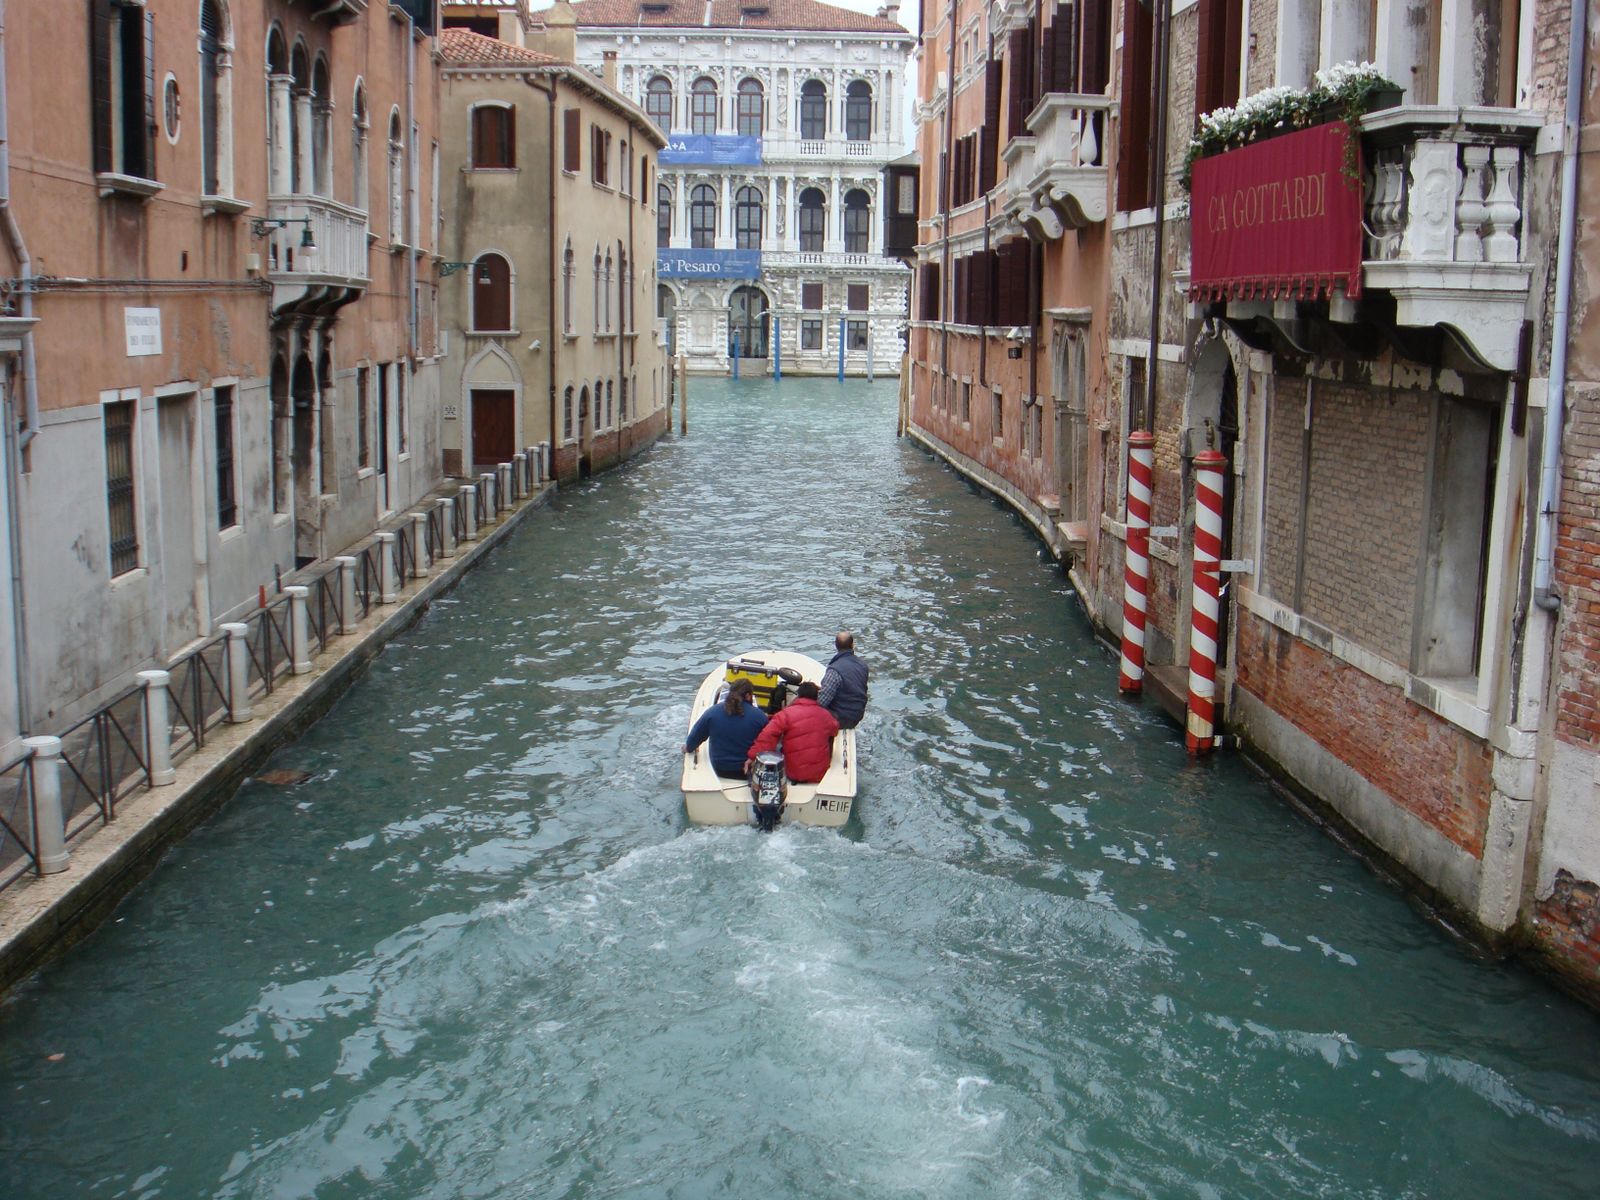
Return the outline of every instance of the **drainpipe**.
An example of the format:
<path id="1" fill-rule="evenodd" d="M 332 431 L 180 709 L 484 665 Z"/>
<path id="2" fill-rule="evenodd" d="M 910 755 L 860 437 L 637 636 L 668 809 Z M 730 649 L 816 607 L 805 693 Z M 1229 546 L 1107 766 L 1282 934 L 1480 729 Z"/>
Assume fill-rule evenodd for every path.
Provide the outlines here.
<path id="1" fill-rule="evenodd" d="M 1155 94 L 1157 123 L 1155 132 L 1153 180 L 1156 189 L 1151 282 L 1150 334 L 1144 412 L 1137 428 L 1149 430 L 1153 421 L 1159 358 L 1160 332 L 1160 304 L 1163 257 L 1168 94 L 1170 55 L 1170 22 L 1171 0 L 1159 0 L 1156 29 L 1158 67 Z"/>
<path id="2" fill-rule="evenodd" d="M 420 215 L 418 208 L 418 151 L 415 134 L 415 17 L 407 10 L 405 57 L 406 61 L 406 120 L 405 141 L 407 148 L 407 238 L 415 231 L 418 243 L 422 241 Z M 419 349 L 416 256 L 419 246 L 410 246 L 407 252 L 408 276 L 408 348 L 412 372 Z"/>
<path id="3" fill-rule="evenodd" d="M 1539 520 L 1534 563 L 1533 598 L 1535 605 L 1554 614 L 1562 604 L 1552 585 L 1553 563 L 1566 383 L 1575 232 L 1579 136 L 1586 41 L 1587 0 L 1571 0 L 1570 38 L 1565 111 L 1556 281 L 1552 320 L 1552 348 L 1544 430 L 1542 467 L 1538 505 Z"/>
<path id="4" fill-rule="evenodd" d="M 548 113 L 548 135 L 546 147 L 549 156 L 547 210 L 548 246 L 550 268 L 548 273 L 547 338 L 549 344 L 547 349 L 549 413 L 550 472 L 555 473 L 556 455 L 559 448 L 557 389 L 559 348 L 566 329 L 557 307 L 557 277 L 564 269 L 564 263 L 558 258 L 556 201 L 557 109 L 557 90 L 554 78 L 549 78 L 547 87 L 530 77 L 530 86 L 545 93 Z"/>
<path id="5" fill-rule="evenodd" d="M 32 326 L 23 334 L 22 377 L 25 400 L 24 426 L 17 437 L 8 437 L 5 472 L 9 541 L 9 566 L 12 595 L 12 617 L 18 711 L 18 732 L 25 735 L 31 727 L 28 681 L 25 594 L 23 586 L 21 534 L 19 506 L 21 452 L 37 436 L 39 425 L 38 393 Z M 0 219 L 6 237 L 18 262 L 18 277 L 27 282 L 32 276 L 32 261 L 11 204 L 9 161 L 8 82 L 6 67 L 5 2 L 0 0 Z M 21 316 L 33 318 L 33 294 L 25 281 L 21 296 Z"/>
<path id="6" fill-rule="evenodd" d="M 951 275 L 950 228 L 950 212 L 954 109 L 956 74 L 957 0 L 951 0 L 948 13 L 949 45 L 946 75 L 945 146 L 940 191 L 943 222 L 943 241 L 941 257 L 940 302 L 941 334 L 941 375 L 948 377 L 949 362 L 950 320 L 955 297 Z"/>

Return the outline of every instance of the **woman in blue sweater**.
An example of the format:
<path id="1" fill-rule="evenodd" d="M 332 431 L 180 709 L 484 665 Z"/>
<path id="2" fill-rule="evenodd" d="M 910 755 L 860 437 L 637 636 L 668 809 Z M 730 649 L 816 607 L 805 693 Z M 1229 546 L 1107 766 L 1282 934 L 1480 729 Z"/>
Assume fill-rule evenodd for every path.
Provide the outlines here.
<path id="1" fill-rule="evenodd" d="M 713 769 L 719 777 L 735 779 L 744 777 L 745 759 L 750 746 L 767 722 L 767 718 L 755 703 L 752 684 L 747 680 L 742 679 L 734 682 L 722 704 L 707 709 L 691 729 L 684 747 L 684 754 L 690 754 L 710 737 L 709 757 Z"/>

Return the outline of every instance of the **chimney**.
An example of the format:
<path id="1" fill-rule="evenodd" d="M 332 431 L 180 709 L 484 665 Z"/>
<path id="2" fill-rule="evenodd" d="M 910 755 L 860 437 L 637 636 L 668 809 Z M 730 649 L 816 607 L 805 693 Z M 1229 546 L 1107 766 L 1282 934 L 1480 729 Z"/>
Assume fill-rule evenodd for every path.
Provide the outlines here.
<path id="1" fill-rule="evenodd" d="M 544 12 L 545 35 L 542 51 L 565 63 L 574 63 L 576 58 L 576 16 L 567 0 L 557 0 Z"/>
<path id="2" fill-rule="evenodd" d="M 879 11 L 878 16 L 887 20 L 898 23 L 898 13 L 899 5 L 898 0 L 890 0 L 890 2 L 883 5 Z"/>
<path id="3" fill-rule="evenodd" d="M 607 86 L 615 90 L 618 86 L 618 60 L 617 51 L 613 49 L 603 50 L 603 60 L 602 77 Z"/>

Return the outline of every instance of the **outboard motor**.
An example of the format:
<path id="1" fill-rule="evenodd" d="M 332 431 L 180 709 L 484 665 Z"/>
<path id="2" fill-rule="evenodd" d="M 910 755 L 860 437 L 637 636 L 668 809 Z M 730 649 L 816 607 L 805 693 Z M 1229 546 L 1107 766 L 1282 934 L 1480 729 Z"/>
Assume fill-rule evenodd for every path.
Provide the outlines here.
<path id="1" fill-rule="evenodd" d="M 751 774 L 752 813 L 759 829 L 764 832 L 772 832 L 777 826 L 781 818 L 787 791 L 787 781 L 784 769 L 784 756 L 779 751 L 765 751 L 757 755 Z"/>

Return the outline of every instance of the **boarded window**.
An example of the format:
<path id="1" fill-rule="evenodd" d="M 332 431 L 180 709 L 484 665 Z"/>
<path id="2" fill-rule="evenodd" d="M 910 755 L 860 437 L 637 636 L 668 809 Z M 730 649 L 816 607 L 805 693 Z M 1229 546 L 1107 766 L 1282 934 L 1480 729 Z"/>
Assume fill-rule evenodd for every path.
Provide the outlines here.
<path id="1" fill-rule="evenodd" d="M 566 108 L 563 113 L 564 126 L 563 147 L 563 169 L 568 172 L 577 173 L 581 168 L 581 114 L 578 108 Z"/>
<path id="2" fill-rule="evenodd" d="M 848 284 L 847 289 L 847 306 L 850 311 L 867 311 L 869 307 L 869 285 L 863 284 Z"/>
<path id="3" fill-rule="evenodd" d="M 805 311 L 820 311 L 823 306 L 823 284 L 819 282 L 810 282 L 802 284 L 802 306 Z"/>
<path id="4" fill-rule="evenodd" d="M 515 166 L 513 135 L 514 129 L 514 108 L 494 106 L 479 106 L 472 111 L 472 164 L 477 169 L 508 169 Z"/>

